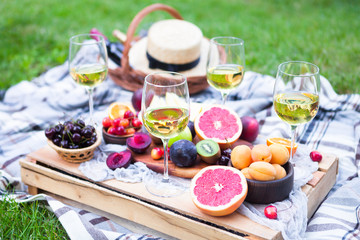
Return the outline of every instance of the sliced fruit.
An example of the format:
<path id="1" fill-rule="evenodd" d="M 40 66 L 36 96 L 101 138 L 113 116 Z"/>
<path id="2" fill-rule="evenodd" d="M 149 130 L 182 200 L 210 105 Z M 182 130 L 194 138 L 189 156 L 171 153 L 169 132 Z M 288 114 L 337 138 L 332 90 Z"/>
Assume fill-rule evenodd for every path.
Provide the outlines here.
<path id="1" fill-rule="evenodd" d="M 253 162 L 262 161 L 266 162 L 270 162 L 272 157 L 272 155 L 270 149 L 267 145 L 262 144 L 258 144 L 253 147 L 251 151 L 251 157 Z"/>
<path id="2" fill-rule="evenodd" d="M 283 145 L 288 149 L 290 155 L 291 147 L 291 141 L 287 139 L 279 137 L 274 137 L 272 138 L 268 138 L 267 141 L 267 145 L 269 146 L 274 143 L 277 143 Z M 293 152 L 292 156 L 293 155 L 295 154 L 298 146 L 296 143 L 294 143 Z"/>
<path id="3" fill-rule="evenodd" d="M 132 160 L 132 155 L 130 151 L 129 150 L 125 150 L 121 152 L 115 152 L 110 154 L 107 158 L 106 163 L 109 168 L 113 170 L 114 170 L 117 168 L 123 168 L 121 167 L 127 168 L 130 164 Z"/>
<path id="4" fill-rule="evenodd" d="M 139 132 L 138 133 L 134 133 L 134 136 L 132 137 L 127 138 L 126 143 L 127 147 L 131 150 L 136 153 L 144 153 L 149 147 L 152 141 L 150 136 L 148 134 Z"/>
<path id="5" fill-rule="evenodd" d="M 119 118 L 123 118 L 126 111 L 131 110 L 129 111 L 134 111 L 131 106 L 118 102 L 114 102 L 109 106 L 108 110 L 108 114 L 110 119 L 113 120 Z"/>
<path id="6" fill-rule="evenodd" d="M 216 216 L 224 216 L 233 213 L 242 204 L 246 197 L 248 189 L 246 178 L 241 171 L 235 168 L 226 166 L 217 166 L 213 166 L 205 167 L 196 174 L 192 180 L 190 188 L 192 200 L 196 207 L 197 207 L 203 212 L 209 215 Z"/>
<path id="7" fill-rule="evenodd" d="M 252 179 L 260 181 L 267 181 L 274 180 L 276 175 L 276 170 L 273 165 L 267 162 L 259 161 L 257 162 L 253 162 L 249 167 L 249 173 L 252 178 Z"/>
<path id="8" fill-rule="evenodd" d="M 240 119 L 238 115 L 232 110 L 224 106 L 220 105 L 213 105 L 204 109 L 199 114 L 195 120 L 194 125 L 195 130 L 197 135 L 200 140 L 211 139 L 218 143 L 221 149 L 229 148 L 240 137 L 242 130 L 242 124 Z"/>
<path id="9" fill-rule="evenodd" d="M 251 154 L 251 150 L 249 146 L 245 145 L 238 145 L 232 150 L 231 155 L 231 162 L 234 167 L 241 170 L 242 169 L 249 167 L 249 166 L 252 162 Z"/>
<path id="10" fill-rule="evenodd" d="M 182 139 L 178 141 L 174 142 L 170 148 L 170 158 L 173 163 L 177 166 L 182 167 L 190 167 L 194 165 L 195 165 L 197 157 L 197 152 L 196 147 L 194 143 L 190 141 Z"/>
<path id="11" fill-rule="evenodd" d="M 271 155 L 272 155 L 270 163 L 275 164 L 283 165 L 289 160 L 290 154 L 285 146 L 277 143 L 276 143 L 269 145 L 270 152 L 271 150 Z"/>
<path id="12" fill-rule="evenodd" d="M 199 141 L 196 145 L 197 152 L 203 161 L 208 163 L 210 164 L 214 164 L 217 162 L 221 155 L 221 153 L 219 145 L 214 141 L 210 139 L 206 139 L 206 140 Z"/>

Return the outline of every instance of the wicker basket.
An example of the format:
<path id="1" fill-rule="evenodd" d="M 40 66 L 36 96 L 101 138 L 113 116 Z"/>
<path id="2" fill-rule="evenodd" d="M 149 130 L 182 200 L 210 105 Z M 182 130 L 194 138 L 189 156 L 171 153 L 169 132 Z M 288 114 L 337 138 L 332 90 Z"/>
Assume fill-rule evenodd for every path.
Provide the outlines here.
<path id="1" fill-rule="evenodd" d="M 183 20 L 180 14 L 173 8 L 169 6 L 162 4 L 157 3 L 146 7 L 137 14 L 132 21 L 127 32 L 126 39 L 124 45 L 124 49 L 120 67 L 113 69 L 109 69 L 109 74 L 115 83 L 125 89 L 130 91 L 134 91 L 142 87 L 143 87 L 144 79 L 146 76 L 148 74 L 142 71 L 131 68 L 129 64 L 129 56 L 128 56 L 132 41 L 137 38 L 134 35 L 137 27 L 143 18 L 148 14 L 155 11 L 160 10 L 168 12 L 172 16 L 177 19 Z M 209 86 L 206 80 L 206 75 L 202 76 L 195 76 L 187 77 L 189 90 L 190 94 L 194 94 L 199 92 L 205 89 Z"/>
<path id="2" fill-rule="evenodd" d="M 57 152 L 62 159 L 68 162 L 73 163 L 79 163 L 87 161 L 93 158 L 94 152 L 97 147 L 101 144 L 101 133 L 97 132 L 97 141 L 92 145 L 88 147 L 79 149 L 67 149 L 56 146 L 52 141 L 48 140 L 47 141 L 49 146 Z"/>

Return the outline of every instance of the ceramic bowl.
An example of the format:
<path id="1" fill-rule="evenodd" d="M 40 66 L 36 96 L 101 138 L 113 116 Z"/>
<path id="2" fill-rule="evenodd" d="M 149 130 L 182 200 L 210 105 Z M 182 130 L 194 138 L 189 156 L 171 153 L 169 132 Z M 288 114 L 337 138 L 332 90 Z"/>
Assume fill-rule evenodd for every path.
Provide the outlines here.
<path id="1" fill-rule="evenodd" d="M 285 177 L 281 179 L 270 181 L 263 181 L 251 180 L 247 179 L 248 187 L 248 193 L 245 201 L 252 203 L 265 204 L 273 203 L 274 202 L 281 201 L 287 198 L 293 187 L 294 177 L 294 170 L 292 164 L 288 163 L 284 164 L 283 166 L 287 173 Z"/>
<path id="2" fill-rule="evenodd" d="M 103 138 L 105 142 L 105 143 L 110 144 L 116 144 L 125 145 L 126 143 L 127 138 L 131 137 L 135 134 L 121 135 L 122 136 L 117 135 L 114 135 L 107 133 L 105 129 L 103 127 L 102 132 Z M 141 130 L 141 128 L 137 131 L 137 132 Z"/>

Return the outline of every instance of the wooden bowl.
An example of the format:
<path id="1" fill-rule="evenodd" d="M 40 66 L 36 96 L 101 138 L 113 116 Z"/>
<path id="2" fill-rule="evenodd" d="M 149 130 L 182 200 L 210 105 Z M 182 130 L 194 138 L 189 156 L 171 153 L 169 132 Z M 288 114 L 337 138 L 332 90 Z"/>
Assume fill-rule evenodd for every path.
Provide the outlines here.
<path id="1" fill-rule="evenodd" d="M 262 204 L 266 204 L 284 200 L 284 199 L 288 197 L 293 187 L 294 177 L 294 171 L 293 167 L 291 163 L 287 162 L 283 166 L 288 174 L 283 178 L 278 180 L 268 181 L 263 181 L 251 180 L 247 179 L 248 187 L 248 193 L 245 201 L 252 203 Z"/>
<path id="2" fill-rule="evenodd" d="M 101 144 L 101 138 L 99 132 L 97 132 L 97 139 L 95 143 L 89 147 L 77 149 L 70 149 L 62 148 L 56 145 L 51 141 L 47 140 L 49 146 L 57 152 L 62 159 L 68 162 L 73 163 L 79 163 L 87 161 L 93 158 L 94 152 L 97 147 Z"/>
<path id="3" fill-rule="evenodd" d="M 107 133 L 105 129 L 103 128 L 102 132 L 103 138 L 105 142 L 105 143 L 109 144 L 113 144 L 126 145 L 126 142 L 127 138 L 131 137 L 135 134 L 121 135 L 122 136 L 117 135 L 114 135 Z M 136 131 L 137 132 L 141 131 L 141 128 Z"/>

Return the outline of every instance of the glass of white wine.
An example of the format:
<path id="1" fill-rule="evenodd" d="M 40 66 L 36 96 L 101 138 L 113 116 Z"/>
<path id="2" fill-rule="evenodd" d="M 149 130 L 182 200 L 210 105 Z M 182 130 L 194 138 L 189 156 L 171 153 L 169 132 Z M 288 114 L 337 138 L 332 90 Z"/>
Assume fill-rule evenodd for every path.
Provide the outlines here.
<path id="1" fill-rule="evenodd" d="M 300 61 L 288 61 L 290 62 L 285 62 L 279 65 L 276 78 L 273 94 L 274 107 L 275 111 L 280 118 L 282 120 L 291 126 L 292 134 L 291 145 L 290 160 L 292 163 L 292 158 L 297 126 L 311 121 L 317 114 L 319 106 L 319 95 L 320 81 L 319 68 L 315 65 L 311 63 Z"/>
<path id="2" fill-rule="evenodd" d="M 225 104 L 227 97 L 231 91 L 239 86 L 243 79 L 245 67 L 245 57 L 244 42 L 242 39 L 234 37 L 215 37 L 210 40 L 210 45 L 208 58 L 207 65 L 207 80 L 210 86 L 221 92 L 222 98 L 222 104 Z"/>
<path id="3" fill-rule="evenodd" d="M 146 188 L 151 193 L 157 196 L 166 197 L 170 197 L 182 194 L 187 189 L 184 185 L 173 178 L 169 176 L 168 167 L 168 153 L 167 151 L 169 139 L 178 135 L 187 126 L 189 119 L 189 115 L 190 99 L 186 76 L 175 72 L 157 72 L 147 75 L 145 79 L 143 88 L 141 113 L 144 125 L 149 133 L 162 140 L 164 149 L 164 173 L 162 177 L 163 178 L 151 177 L 145 181 Z"/>
<path id="4" fill-rule="evenodd" d="M 69 57 L 69 68 L 70 74 L 77 84 L 81 85 L 85 87 L 87 91 L 89 96 L 89 100 L 90 124 L 93 125 L 94 124 L 93 117 L 93 92 L 94 88 L 104 81 L 107 75 L 108 69 L 108 56 L 104 38 L 100 35 L 94 34 L 80 34 L 70 38 Z"/>

